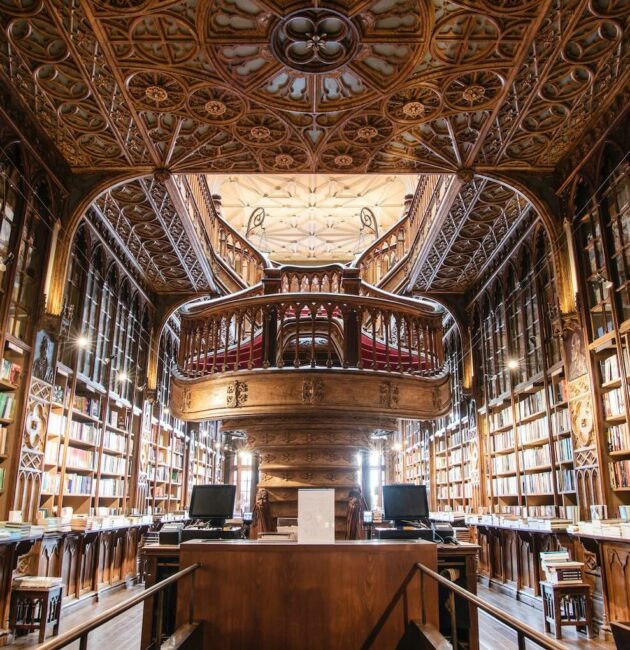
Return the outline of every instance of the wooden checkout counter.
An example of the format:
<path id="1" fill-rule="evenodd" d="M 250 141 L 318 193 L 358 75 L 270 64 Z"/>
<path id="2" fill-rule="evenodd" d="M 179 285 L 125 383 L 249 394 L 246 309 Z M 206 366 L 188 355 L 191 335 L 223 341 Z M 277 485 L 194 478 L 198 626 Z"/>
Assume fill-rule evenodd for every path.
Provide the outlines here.
<path id="1" fill-rule="evenodd" d="M 414 564 L 419 562 L 450 577 L 475 594 L 476 588 L 476 559 L 478 547 L 472 544 L 450 545 L 418 541 L 341 541 L 328 545 L 315 545 L 280 542 L 192 540 L 178 545 L 146 545 L 141 554 L 142 569 L 148 586 L 194 563 L 203 565 L 195 574 L 194 619 L 203 622 L 204 647 L 216 647 L 225 650 L 250 648 L 347 650 L 362 647 Z M 420 619 L 419 580 L 417 575 L 407 589 L 408 597 L 399 602 L 371 647 L 392 650 L 403 636 L 404 620 Z M 180 582 L 179 593 L 174 589 L 167 593 L 163 629 L 166 635 L 188 616 L 190 580 Z M 447 593 L 425 577 L 424 596 L 428 621 L 440 627 L 447 634 L 451 618 L 443 608 Z M 462 603 L 457 604 L 458 638 L 468 637 L 467 648 L 478 649 L 478 630 L 476 612 Z M 146 647 L 150 644 L 156 616 L 153 603 L 146 601 L 141 644 Z"/>

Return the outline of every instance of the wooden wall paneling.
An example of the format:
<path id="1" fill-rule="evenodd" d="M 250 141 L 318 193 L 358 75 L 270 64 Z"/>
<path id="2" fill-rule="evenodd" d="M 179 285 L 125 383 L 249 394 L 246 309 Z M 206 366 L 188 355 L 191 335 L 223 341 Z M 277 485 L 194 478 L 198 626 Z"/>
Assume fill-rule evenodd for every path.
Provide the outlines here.
<path id="1" fill-rule="evenodd" d="M 39 557 L 37 575 L 52 577 L 57 577 L 61 576 L 64 538 L 61 534 L 54 534 L 52 535 L 46 535 L 38 542 L 39 550 Z"/>
<path id="2" fill-rule="evenodd" d="M 77 598 L 80 591 L 80 586 L 79 582 L 81 565 L 80 558 L 81 539 L 80 535 L 73 533 L 69 533 L 64 536 L 64 540 L 62 552 L 61 575 L 64 586 L 64 600 Z"/>
<path id="3" fill-rule="evenodd" d="M 80 557 L 80 569 L 79 596 L 91 591 L 95 590 L 96 582 L 96 572 L 98 564 L 99 544 L 98 533 L 86 533 L 81 542 Z"/>
<path id="4" fill-rule="evenodd" d="M 607 592 L 605 584 L 606 579 L 605 574 L 602 570 L 602 564 L 600 556 L 602 552 L 601 545 L 593 539 L 574 537 L 572 540 L 572 557 L 575 561 L 584 562 L 585 566 L 585 581 L 591 585 L 591 589 L 593 609 L 593 617 L 596 625 L 605 629 L 609 628 L 608 624 L 609 616 L 607 612 L 608 606 L 607 600 L 604 596 Z"/>
<path id="5" fill-rule="evenodd" d="M 125 547 L 126 533 L 127 529 L 119 529 L 112 532 L 112 541 L 113 545 L 111 557 L 112 564 L 111 577 L 111 584 L 117 583 L 124 579 Z"/>
<path id="6" fill-rule="evenodd" d="M 518 564 L 518 576 L 517 583 L 519 591 L 525 590 L 533 595 L 536 591 L 537 584 L 535 568 L 535 555 L 536 549 L 533 535 L 523 531 L 518 531 L 516 538 L 518 552 L 517 556 Z"/>
<path id="7" fill-rule="evenodd" d="M 112 537 L 110 531 L 103 531 L 98 534 L 96 545 L 98 549 L 98 559 L 96 563 L 96 573 L 95 588 L 98 592 L 102 585 L 109 584 L 111 571 Z"/>

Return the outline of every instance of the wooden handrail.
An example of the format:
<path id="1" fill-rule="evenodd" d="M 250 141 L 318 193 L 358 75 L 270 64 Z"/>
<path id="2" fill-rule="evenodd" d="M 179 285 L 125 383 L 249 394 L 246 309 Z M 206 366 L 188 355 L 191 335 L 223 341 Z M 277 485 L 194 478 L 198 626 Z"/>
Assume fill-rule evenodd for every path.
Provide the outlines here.
<path id="1" fill-rule="evenodd" d="M 336 367 L 381 370 L 425 376 L 440 376 L 444 370 L 444 358 L 442 344 L 442 314 L 429 309 L 416 301 L 398 300 L 393 296 L 320 293 L 274 293 L 220 300 L 181 318 L 180 345 L 177 365 L 180 378 L 194 378 L 229 371 L 249 371 L 260 368 L 291 366 Z M 284 357 L 292 345 L 291 361 Z"/>
<path id="2" fill-rule="evenodd" d="M 162 592 L 164 588 L 195 572 L 201 565 L 196 563 L 168 577 L 145 590 L 141 593 L 103 612 L 90 621 L 77 626 L 58 636 L 38 646 L 38 650 L 57 650 L 75 641 L 80 639 L 80 650 L 87 649 L 87 635 L 96 628 L 104 624 L 126 611 L 156 594 Z M 189 612 L 189 622 L 192 623 L 192 601 L 195 589 L 191 589 L 191 606 Z M 160 646 L 160 639 L 156 647 Z"/>
<path id="3" fill-rule="evenodd" d="M 425 605 L 424 590 L 424 575 L 432 579 L 449 590 L 449 607 L 451 618 L 451 629 L 453 634 L 452 647 L 457 649 L 457 613 L 455 599 L 455 593 L 471 605 L 486 612 L 507 626 L 516 631 L 519 650 L 525 650 L 525 639 L 529 639 L 546 650 L 566 650 L 565 646 L 490 604 L 479 597 L 420 563 L 416 563 L 412 567 L 385 610 L 361 647 L 361 650 L 368 650 L 372 647 L 400 599 L 406 597 L 406 590 L 414 576 L 418 573 L 420 578 L 421 624 L 427 624 Z"/>
<path id="4" fill-rule="evenodd" d="M 525 648 L 523 637 L 528 639 L 548 650 L 566 650 L 565 646 L 489 603 L 443 576 L 417 562 L 414 568 L 421 574 L 421 591 L 423 586 L 422 576 L 426 575 L 451 591 L 451 597 L 456 594 L 477 608 L 486 612 L 504 624 L 517 632 L 519 648 Z M 422 623 L 426 623 L 424 598 L 422 598 Z M 454 598 L 451 604 L 451 616 L 456 616 Z M 456 626 L 452 626 L 452 630 L 456 631 Z M 457 647 L 455 642 L 452 647 Z"/>

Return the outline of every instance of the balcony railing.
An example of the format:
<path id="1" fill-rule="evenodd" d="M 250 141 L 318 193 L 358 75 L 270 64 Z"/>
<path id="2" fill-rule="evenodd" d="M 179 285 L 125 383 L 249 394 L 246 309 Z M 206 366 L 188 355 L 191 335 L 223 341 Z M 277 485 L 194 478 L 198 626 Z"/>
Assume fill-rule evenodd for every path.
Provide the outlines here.
<path id="1" fill-rule="evenodd" d="M 405 215 L 363 253 L 354 264 L 360 271 L 362 280 L 376 286 L 383 286 L 390 290 L 406 277 L 404 270 L 405 262 L 410 258 L 424 232 L 430 225 L 435 214 L 455 178 L 436 175 L 425 175 L 419 183 L 410 206 Z"/>
<path id="2" fill-rule="evenodd" d="M 177 184 L 190 212 L 198 221 L 209 238 L 214 252 L 219 262 L 227 267 L 240 287 L 246 287 L 258 283 L 262 277 L 263 270 L 267 265 L 267 260 L 256 248 L 220 217 L 217 212 L 208 187 L 204 177 L 196 175 L 177 176 Z"/>
<path id="3" fill-rule="evenodd" d="M 352 368 L 411 374 L 419 376 L 434 376 L 442 373 L 444 364 L 441 315 L 411 300 L 347 294 L 349 293 L 280 293 L 220 299 L 213 305 L 182 318 L 178 364 L 180 374 L 192 378 L 212 375 L 216 373 L 253 370 L 257 368 L 309 367 L 316 368 Z"/>

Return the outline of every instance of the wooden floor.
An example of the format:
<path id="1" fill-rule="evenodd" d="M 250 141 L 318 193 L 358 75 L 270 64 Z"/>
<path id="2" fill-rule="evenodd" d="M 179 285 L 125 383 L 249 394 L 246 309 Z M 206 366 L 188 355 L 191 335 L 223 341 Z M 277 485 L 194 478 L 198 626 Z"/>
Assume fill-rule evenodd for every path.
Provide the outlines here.
<path id="1" fill-rule="evenodd" d="M 88 638 L 88 649 L 93 650 L 137 650 L 140 646 L 142 619 L 142 605 L 140 604 L 92 632 Z M 67 631 L 109 608 L 126 600 L 144 589 L 144 585 L 133 587 L 129 589 L 121 589 L 102 597 L 99 602 L 79 607 L 62 616 L 60 628 L 60 633 Z M 14 643 L 4 647 L 8 649 L 17 648 L 38 648 L 38 633 L 32 633 L 17 638 Z M 67 650 L 79 650 L 79 641 L 67 646 Z M 46 640 L 50 640 L 52 636 L 52 627 Z"/>
<path id="2" fill-rule="evenodd" d="M 512 597 L 478 584 L 478 595 L 503 611 L 517 618 L 524 623 L 538 630 L 543 632 L 543 618 L 542 611 L 516 600 Z M 509 628 L 503 625 L 488 615 L 481 612 L 479 621 L 481 650 L 509 650 L 517 647 L 516 634 Z M 569 649 L 615 650 L 615 646 L 612 641 L 608 642 L 598 639 L 588 640 L 585 635 L 579 634 L 572 628 L 564 628 L 561 642 Z M 527 648 L 539 648 L 534 643 L 528 643 Z M 555 635 L 547 635 L 554 639 Z"/>

